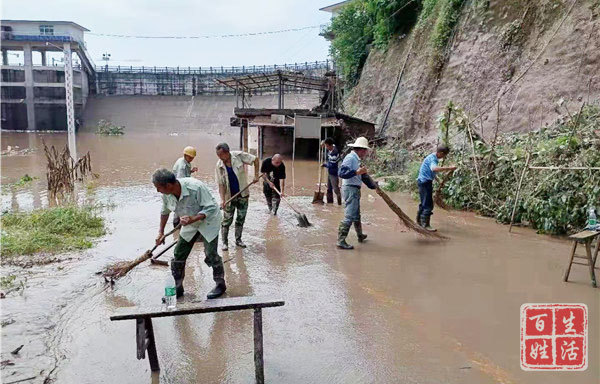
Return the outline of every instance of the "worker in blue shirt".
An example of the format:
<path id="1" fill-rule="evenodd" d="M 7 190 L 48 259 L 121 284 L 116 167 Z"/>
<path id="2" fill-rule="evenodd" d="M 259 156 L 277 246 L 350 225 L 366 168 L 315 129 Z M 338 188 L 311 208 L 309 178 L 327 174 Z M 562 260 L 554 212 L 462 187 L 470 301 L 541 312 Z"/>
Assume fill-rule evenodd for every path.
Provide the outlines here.
<path id="1" fill-rule="evenodd" d="M 367 156 L 369 150 L 368 141 L 365 137 L 359 137 L 354 144 L 350 144 L 352 151 L 345 157 L 339 170 L 339 177 L 342 178 L 342 191 L 344 202 L 344 218 L 339 225 L 337 247 L 341 249 L 353 249 L 353 246 L 346 242 L 346 238 L 353 223 L 358 237 L 358 241 L 362 243 L 366 240 L 367 235 L 362 232 L 362 227 L 360 211 L 360 199 L 361 195 L 360 190 L 363 182 L 371 189 L 375 189 L 376 185 L 367 177 L 368 171 L 365 167 L 361 165 L 361 160 Z"/>
<path id="2" fill-rule="evenodd" d="M 430 224 L 430 218 L 432 214 L 434 205 L 433 196 L 433 180 L 435 179 L 437 172 L 444 172 L 453 171 L 457 168 L 454 166 L 444 167 L 438 166 L 439 159 L 445 158 L 448 154 L 450 150 L 447 146 L 443 145 L 437 147 L 436 153 L 432 153 L 425 158 L 420 168 L 417 180 L 420 199 L 419 209 L 417 215 L 417 222 L 426 229 L 432 231 L 436 231 Z"/>
<path id="3" fill-rule="evenodd" d="M 333 204 L 333 194 L 335 193 L 338 205 L 342 205 L 341 193 L 339 185 L 338 166 L 340 159 L 340 155 L 337 147 L 334 143 L 334 141 L 330 136 L 324 140 L 323 144 L 327 151 L 327 162 L 321 165 L 328 169 L 327 194 L 326 193 L 327 204 Z"/>

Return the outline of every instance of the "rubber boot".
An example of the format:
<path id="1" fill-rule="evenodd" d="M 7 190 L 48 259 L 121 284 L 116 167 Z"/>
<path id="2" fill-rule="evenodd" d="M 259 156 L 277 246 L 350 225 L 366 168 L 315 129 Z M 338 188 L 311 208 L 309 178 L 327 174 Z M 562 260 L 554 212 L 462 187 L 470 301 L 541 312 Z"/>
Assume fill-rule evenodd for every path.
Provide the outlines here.
<path id="1" fill-rule="evenodd" d="M 242 248 L 246 248 L 246 246 L 241 239 L 243 230 L 243 226 L 240 226 L 236 225 L 235 228 L 235 232 L 236 246 Z"/>
<path id="2" fill-rule="evenodd" d="M 273 208 L 272 212 L 274 216 L 278 214 L 277 213 L 280 203 L 281 200 L 279 199 L 273 199 Z"/>
<path id="3" fill-rule="evenodd" d="M 341 206 L 342 205 L 342 201 L 341 194 L 338 194 L 337 197 L 337 204 Z"/>
<path id="4" fill-rule="evenodd" d="M 420 226 L 423 226 L 422 221 L 422 217 L 420 213 L 417 213 L 416 220 L 415 222 Z"/>
<path id="5" fill-rule="evenodd" d="M 432 227 L 431 228 L 430 222 L 431 216 L 422 216 L 422 225 L 424 228 L 425 229 L 432 232 L 436 232 L 438 230 Z"/>
<path id="6" fill-rule="evenodd" d="M 367 235 L 362 233 L 362 222 L 360 221 L 355 221 L 354 223 L 354 227 L 357 234 L 358 241 L 361 243 L 365 242 L 367 238 Z"/>
<path id="7" fill-rule="evenodd" d="M 338 228 L 338 236 L 337 247 L 341 249 L 353 249 L 354 247 L 346 242 L 346 238 L 349 232 L 350 228 L 351 227 L 344 224 L 345 223 L 340 223 L 339 227 Z"/>
<path id="8" fill-rule="evenodd" d="M 332 204 L 334 200 L 333 199 L 333 192 L 329 190 L 326 193 L 326 200 L 328 204 Z"/>
<path id="9" fill-rule="evenodd" d="M 269 213 L 271 213 L 273 209 L 272 199 L 268 199 L 268 198 L 266 199 L 268 208 L 269 209 Z"/>
<path id="10" fill-rule="evenodd" d="M 183 282 L 185 275 L 185 267 L 186 261 L 180 261 L 173 259 L 171 261 L 171 272 L 173 277 L 175 281 L 176 291 L 176 297 L 179 298 L 183 296 L 184 294 Z"/>
<path id="11" fill-rule="evenodd" d="M 229 227 L 223 227 L 221 228 L 222 244 L 222 251 L 227 252 L 228 250 L 228 239 Z"/>
<path id="12" fill-rule="evenodd" d="M 213 279 L 216 284 L 214 288 L 207 294 L 207 299 L 213 299 L 217 298 L 221 296 L 225 293 L 226 289 L 225 278 L 225 274 L 222 262 L 220 265 L 213 267 Z"/>

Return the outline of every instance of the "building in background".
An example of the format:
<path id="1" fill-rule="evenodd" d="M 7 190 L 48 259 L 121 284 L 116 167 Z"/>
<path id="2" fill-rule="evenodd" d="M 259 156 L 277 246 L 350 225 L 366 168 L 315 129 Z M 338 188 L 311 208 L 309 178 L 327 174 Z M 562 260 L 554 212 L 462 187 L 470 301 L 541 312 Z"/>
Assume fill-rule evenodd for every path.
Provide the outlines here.
<path id="1" fill-rule="evenodd" d="M 93 63 L 85 48 L 84 33 L 89 30 L 73 22 L 61 21 L 1 20 L 1 48 L 2 54 L 1 77 L 1 128 L 8 130 L 68 130 L 68 113 L 71 112 L 75 126 L 80 119 L 90 91 L 90 86 L 95 87 L 95 71 Z M 71 95 L 66 90 L 69 83 L 73 84 Z M 72 94 L 72 103 L 67 102 Z M 68 111 L 69 103 L 72 107 L 72 111 Z"/>

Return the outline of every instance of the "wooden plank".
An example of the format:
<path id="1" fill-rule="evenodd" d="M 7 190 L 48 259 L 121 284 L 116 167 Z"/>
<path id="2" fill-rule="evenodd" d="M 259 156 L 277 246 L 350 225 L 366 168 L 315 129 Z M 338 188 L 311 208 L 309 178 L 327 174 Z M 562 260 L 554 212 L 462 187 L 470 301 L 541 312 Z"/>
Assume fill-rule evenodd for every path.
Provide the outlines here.
<path id="1" fill-rule="evenodd" d="M 282 300 L 275 300 L 262 297 L 249 296 L 251 297 L 238 297 L 208 300 L 178 305 L 176 309 L 172 310 L 167 310 L 163 307 L 127 307 L 118 309 L 116 313 L 110 317 L 111 321 L 127 320 L 136 319 L 142 317 L 166 317 L 193 314 L 230 311 L 283 306 L 286 303 Z"/>
<path id="2" fill-rule="evenodd" d="M 146 325 L 148 341 L 148 345 L 147 347 L 149 360 L 151 371 L 156 372 L 160 370 L 157 353 L 154 335 L 152 322 L 151 318 L 147 317 L 144 320 Z"/>
<path id="3" fill-rule="evenodd" d="M 563 278 L 563 281 L 567 282 L 573 262 L 573 259 L 575 255 L 576 249 L 578 244 L 577 241 L 574 241 L 572 247 L 571 255 L 570 256 L 568 265 Z"/>
<path id="4" fill-rule="evenodd" d="M 264 371 L 263 348 L 263 340 L 262 317 L 262 311 L 259 307 L 254 310 L 254 351 L 255 373 L 256 384 L 264 384 Z"/>
<path id="5" fill-rule="evenodd" d="M 592 259 L 591 242 L 591 241 L 587 242 L 586 243 L 586 255 L 588 260 L 590 277 L 591 278 L 593 287 L 596 288 L 597 286 L 594 268 L 594 264 Z"/>
<path id="6" fill-rule="evenodd" d="M 136 356 L 138 360 L 145 359 L 145 352 L 147 348 L 147 344 L 146 329 L 144 319 L 140 318 L 136 320 L 136 352 L 137 352 Z"/>
<path id="7" fill-rule="evenodd" d="M 578 241 L 582 241 L 595 238 L 595 237 L 600 235 L 600 232 L 590 230 L 586 230 L 570 236 L 569 237 L 570 239 Z"/>

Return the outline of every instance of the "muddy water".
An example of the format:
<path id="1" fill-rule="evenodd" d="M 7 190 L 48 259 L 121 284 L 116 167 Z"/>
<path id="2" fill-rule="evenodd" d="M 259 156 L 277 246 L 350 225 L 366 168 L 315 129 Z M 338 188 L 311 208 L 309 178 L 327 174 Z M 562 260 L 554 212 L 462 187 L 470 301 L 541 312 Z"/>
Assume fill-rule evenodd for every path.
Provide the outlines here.
<path id="1" fill-rule="evenodd" d="M 265 374 L 268 382 L 309 383 L 592 383 L 599 377 L 599 290 L 591 288 L 585 268 L 575 266 L 570 284 L 561 279 L 570 244 L 520 229 L 509 235 L 506 227 L 468 213 L 436 211 L 434 222 L 451 240 L 442 243 L 425 241 L 404 230 L 378 196 L 363 189 L 363 224 L 370 241 L 358 245 L 352 231 L 349 241 L 357 247 L 354 251 L 339 251 L 333 246 L 342 210 L 337 206 L 314 206 L 311 202 L 317 163 L 299 160 L 295 165 L 295 187 L 291 200 L 307 215 L 314 226 L 299 230 L 292 212 L 283 205 L 277 218 L 268 215 L 258 187 L 253 188 L 245 233 L 248 249 L 225 252 L 228 296 L 264 295 L 286 300 L 285 307 L 264 310 Z M 153 244 L 159 216 L 160 198 L 148 182 L 152 171 L 159 166 L 171 166 L 185 145 L 191 144 L 200 149 L 194 163 L 200 170 L 197 176 L 213 187 L 214 145 L 223 140 L 235 145 L 238 138 L 227 129 L 148 130 L 134 125 L 124 137 L 100 137 L 85 131 L 76 135 L 79 153 L 91 151 L 94 171 L 101 175 L 90 187 L 79 188 L 79 199 L 111 204 L 104 212 L 110 232 L 87 251 L 67 255 L 71 260 L 25 269 L 3 266 L 2 274 L 14 273 L 27 282 L 25 291 L 2 300 L 2 321 L 16 320 L 2 328 L 2 360 L 11 359 L 15 365 L 2 369 L 3 383 L 34 376 L 30 382 L 41 383 L 47 376 L 59 383 L 253 383 L 252 312 L 221 313 L 158 319 L 154 321 L 161 372 L 152 376 L 147 360 L 136 361 L 134 322 L 109 322 L 109 315 L 122 306 L 159 304 L 168 268 L 142 264 L 110 289 L 94 273 L 109 263 L 136 257 Z M 589 307 L 589 369 L 581 373 L 522 372 L 519 367 L 519 307 L 525 302 L 584 302 Z M 13 182 L 25 173 L 41 178 L 30 188 L 3 194 L 2 209 L 28 209 L 45 205 L 43 155 L 39 150 L 27 156 L 2 158 L 2 183 Z M 201 299 L 212 286 L 211 272 L 202 261 L 202 246 L 198 243 L 189 259 L 185 284 L 190 295 L 186 300 Z M 63 146 L 67 139 L 61 134 L 2 134 L 2 150 L 8 145 L 40 148 L 41 140 Z M 392 196 L 412 216 L 417 204 L 404 195 Z M 24 343 L 20 356 L 11 356 L 10 351 Z M 97 110 L 110 109 L 104 105 L 94 105 Z"/>

